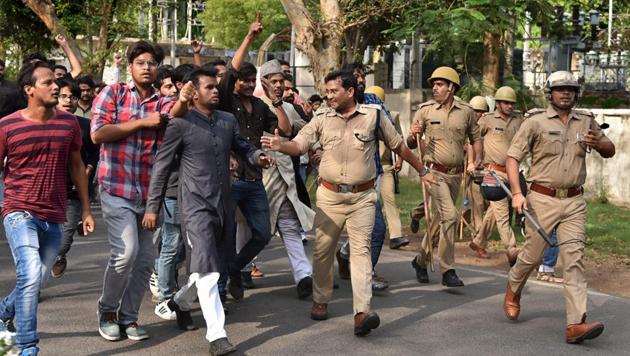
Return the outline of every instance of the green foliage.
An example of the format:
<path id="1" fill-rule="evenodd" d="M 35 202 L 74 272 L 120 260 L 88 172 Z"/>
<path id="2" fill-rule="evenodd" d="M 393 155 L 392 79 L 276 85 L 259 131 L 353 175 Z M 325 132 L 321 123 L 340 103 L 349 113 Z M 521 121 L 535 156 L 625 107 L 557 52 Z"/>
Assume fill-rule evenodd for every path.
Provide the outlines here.
<path id="1" fill-rule="evenodd" d="M 261 45 L 271 33 L 278 33 L 284 28 L 291 25 L 279 0 L 208 0 L 206 4 L 206 10 L 200 17 L 206 32 L 206 43 L 214 43 L 215 46 L 223 46 L 227 48 L 238 48 L 243 39 L 249 31 L 249 25 L 254 21 L 257 10 L 261 13 L 261 19 L 264 29 L 263 35 L 258 37 L 251 47 L 253 49 L 259 48 Z"/>
<path id="2" fill-rule="evenodd" d="M 431 0 L 414 0 L 409 8 L 402 15 L 389 31 L 402 39 L 407 38 L 412 34 L 417 34 L 428 43 L 427 53 L 437 54 L 446 63 L 456 61 L 461 63 L 464 55 L 463 50 L 471 44 L 482 43 L 484 32 L 501 34 L 510 28 L 516 32 L 515 38 L 522 37 L 522 25 L 525 11 L 529 10 L 532 14 L 534 22 L 548 23 L 553 12 L 550 1 L 542 0 L 456 0 L 451 1 Z M 512 18 L 517 18 L 517 27 L 512 29 Z"/>
<path id="3" fill-rule="evenodd" d="M 14 78 L 21 63 L 21 59 L 24 54 L 35 52 L 48 52 L 55 44 L 51 34 L 40 20 L 30 9 L 23 5 L 21 1 L 9 0 L 0 0 L 0 58 L 8 59 L 8 64 L 7 71 L 5 75 L 9 78 Z"/>

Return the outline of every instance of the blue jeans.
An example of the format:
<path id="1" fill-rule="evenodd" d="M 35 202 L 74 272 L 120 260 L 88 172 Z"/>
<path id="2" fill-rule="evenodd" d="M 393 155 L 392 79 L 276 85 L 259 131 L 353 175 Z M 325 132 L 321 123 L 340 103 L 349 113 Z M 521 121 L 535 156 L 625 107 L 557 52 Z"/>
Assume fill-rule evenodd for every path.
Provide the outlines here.
<path id="1" fill-rule="evenodd" d="M 543 258 L 543 265 L 550 267 L 555 267 L 555 266 L 557 262 L 559 250 L 559 247 L 555 247 L 547 246 Z M 557 231 L 555 228 L 550 235 L 550 239 L 552 243 L 557 243 Z"/>
<path id="2" fill-rule="evenodd" d="M 232 197 L 245 217 L 252 233 L 252 237 L 242 248 L 235 257 L 229 264 L 228 272 L 231 275 L 238 273 L 259 254 L 271 239 L 271 233 L 269 205 L 265 189 L 261 180 L 255 181 L 248 181 L 238 180 L 232 183 Z"/>
<path id="3" fill-rule="evenodd" d="M 42 275 L 48 274 L 58 252 L 62 236 L 62 224 L 50 223 L 43 221 L 27 212 L 14 212 L 7 215 L 4 219 L 4 226 L 7 238 L 16 267 L 16 288 L 0 302 L 0 318 L 4 321 L 15 319 L 17 332 L 16 343 L 22 354 L 37 354 L 38 350 L 37 323 L 38 298 L 42 282 Z"/>
<path id="4" fill-rule="evenodd" d="M 182 262 L 182 255 L 181 251 L 184 247 L 181 235 L 180 224 L 178 213 L 177 199 L 169 198 L 164 198 L 164 220 L 160 231 L 161 241 L 161 247 L 159 256 L 156 262 L 156 269 L 158 276 L 159 300 L 162 301 L 172 298 L 176 291 L 176 267 L 178 263 Z"/>
<path id="5" fill-rule="evenodd" d="M 382 248 L 385 239 L 386 231 L 386 227 L 380 203 L 377 199 L 375 210 L 375 221 L 371 237 L 371 257 L 373 270 L 378 262 Z"/>

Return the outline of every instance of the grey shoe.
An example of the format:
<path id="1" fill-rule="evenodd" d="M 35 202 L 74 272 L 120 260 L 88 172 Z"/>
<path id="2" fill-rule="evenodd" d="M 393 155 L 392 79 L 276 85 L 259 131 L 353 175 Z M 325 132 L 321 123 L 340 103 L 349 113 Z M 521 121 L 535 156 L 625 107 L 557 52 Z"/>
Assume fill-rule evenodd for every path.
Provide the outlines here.
<path id="1" fill-rule="evenodd" d="M 389 286 L 389 285 L 388 281 L 383 278 L 383 277 L 376 274 L 373 274 L 371 281 L 372 292 L 373 291 L 375 291 L 380 292 L 386 290 Z"/>
<path id="2" fill-rule="evenodd" d="M 121 339 L 120 327 L 117 322 L 117 316 L 115 312 L 105 312 L 101 314 L 96 313 L 99 315 L 99 334 L 105 339 L 109 341 L 117 341 Z"/>
<path id="3" fill-rule="evenodd" d="M 220 338 L 215 340 L 210 343 L 209 353 L 214 356 L 225 355 L 237 351 L 236 347 L 229 342 L 227 338 Z"/>
<path id="4" fill-rule="evenodd" d="M 139 327 L 137 323 L 133 322 L 132 323 L 125 325 L 120 325 L 122 332 L 126 335 L 128 339 L 138 341 L 145 340 L 149 338 L 149 336 L 147 332 L 143 329 Z"/>

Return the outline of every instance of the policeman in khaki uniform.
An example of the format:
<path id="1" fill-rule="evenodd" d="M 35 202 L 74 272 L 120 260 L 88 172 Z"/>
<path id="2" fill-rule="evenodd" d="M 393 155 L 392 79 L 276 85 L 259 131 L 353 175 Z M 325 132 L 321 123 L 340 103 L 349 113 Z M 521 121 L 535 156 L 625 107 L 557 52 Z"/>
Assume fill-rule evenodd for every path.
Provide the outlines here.
<path id="1" fill-rule="evenodd" d="M 396 202 L 395 191 L 395 173 L 399 172 L 402 166 L 402 160 L 398 157 L 394 156 L 386 144 L 379 144 L 379 150 L 380 160 L 382 165 L 383 173 L 380 177 L 380 193 L 383 205 L 384 214 L 387 222 L 387 226 L 389 233 L 389 243 L 390 249 L 398 249 L 411 243 L 407 238 L 403 236 L 399 212 Z M 380 86 L 370 86 L 364 92 L 374 94 L 383 102 L 385 102 L 385 91 Z M 399 121 L 399 113 L 394 111 L 390 111 L 395 129 L 400 135 L 402 132 Z"/>
<path id="2" fill-rule="evenodd" d="M 466 103 L 453 97 L 460 86 L 459 76 L 453 68 L 439 66 L 428 80 L 433 89 L 434 100 L 421 104 L 415 115 L 411 130 L 411 134 L 407 139 L 408 147 L 413 148 L 417 147 L 416 134 L 424 136 L 423 161 L 436 177 L 437 183 L 427 190 L 439 215 L 440 235 L 438 250 L 442 275 L 442 284 L 448 287 L 460 287 L 464 285 L 455 272 L 454 257 L 454 243 L 460 216 L 455 205 L 464 167 L 464 145 L 467 137 L 473 143 L 474 165 L 480 167 L 481 147 L 480 134 L 473 109 Z M 429 283 L 426 257 L 432 250 L 431 236 L 424 236 L 429 241 L 423 241 L 420 253 L 412 260 L 412 265 L 416 272 L 416 277 L 420 283 Z"/>
<path id="3" fill-rule="evenodd" d="M 577 343 L 600 336 L 605 326 L 600 322 L 586 323 L 587 290 L 583 260 L 587 203 L 583 197 L 583 186 L 586 175 L 585 155 L 595 149 L 604 159 L 615 155 L 615 146 L 602 132 L 591 113 L 573 109 L 579 93 L 580 86 L 570 72 L 560 71 L 550 75 L 545 88 L 550 104 L 548 109 L 539 111 L 524 121 L 512 142 L 507 154 L 506 166 L 513 197 L 512 205 L 520 214 L 524 208 L 529 210 L 547 233 L 556 228 L 560 256 L 564 266 L 564 284 L 567 319 L 566 343 Z M 504 303 L 504 312 L 509 319 L 517 321 L 520 311 L 521 293 L 529 275 L 542 259 L 546 245 L 530 224 L 526 224 L 526 241 L 515 264 L 510 271 Z M 519 163 L 530 153 L 532 160 L 529 178 L 530 192 L 525 200 L 519 184 Z"/>
<path id="4" fill-rule="evenodd" d="M 513 138 L 523 122 L 522 116 L 513 110 L 516 102 L 516 93 L 512 88 L 505 86 L 498 89 L 495 94 L 496 108 L 494 112 L 483 115 L 478 122 L 483 140 L 483 157 L 484 167 L 488 170 L 494 172 L 506 182 L 507 178 L 505 163 L 508 149 Z M 509 200 L 506 196 L 503 200 L 489 202 L 489 207 L 485 215 L 481 226 L 469 247 L 475 251 L 485 250 L 489 238 L 490 238 L 495 221 L 502 242 L 506 249 L 507 258 L 511 267 L 515 264 L 518 253 L 515 235 L 510 225 L 509 212 Z"/>
<path id="5" fill-rule="evenodd" d="M 470 182 L 466 188 L 466 197 L 469 203 L 471 211 L 471 224 L 475 230 L 472 232 L 473 236 L 479 231 L 482 225 L 484 217 L 484 213 L 488 206 L 488 204 L 483 197 L 481 193 L 481 185 Z M 482 115 L 488 112 L 489 110 L 488 104 L 486 98 L 482 96 L 474 96 L 469 103 L 473 109 L 478 122 Z M 470 176 L 474 171 L 474 153 L 471 145 L 467 144 L 468 159 L 467 172 Z M 482 258 L 489 258 L 490 256 L 485 249 L 476 250 L 478 257 Z"/>
<path id="6" fill-rule="evenodd" d="M 366 335 L 380 324 L 378 314 L 370 311 L 372 267 L 370 251 L 370 240 L 375 218 L 375 207 L 377 196 L 374 187 L 376 172 L 375 155 L 379 139 L 422 174 L 422 180 L 428 184 L 434 183 L 433 175 L 424 169 L 423 165 L 405 145 L 402 138 L 382 112 L 378 129 L 376 125 L 378 109 L 374 106 L 357 104 L 354 97 L 358 83 L 351 72 L 334 71 L 325 77 L 328 108 L 317 114 L 298 134 L 292 141 L 281 141 L 277 131 L 275 136 L 261 138 L 262 148 L 295 156 L 306 153 L 312 145 L 320 141 L 323 151 L 319 167 L 320 183 L 317 193 L 317 205 L 315 218 L 316 240 L 313 256 L 313 305 L 310 317 L 315 320 L 327 319 L 327 305 L 332 296 L 334 255 L 340 232 L 346 225 L 350 243 L 350 264 L 352 280 L 354 319 L 354 333 L 358 336 Z"/>

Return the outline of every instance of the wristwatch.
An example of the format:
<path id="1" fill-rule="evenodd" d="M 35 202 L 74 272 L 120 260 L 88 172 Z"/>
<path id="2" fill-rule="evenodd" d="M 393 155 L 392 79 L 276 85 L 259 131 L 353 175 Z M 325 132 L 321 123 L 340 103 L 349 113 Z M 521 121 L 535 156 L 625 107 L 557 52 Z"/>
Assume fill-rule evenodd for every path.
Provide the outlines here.
<path id="1" fill-rule="evenodd" d="M 277 99 L 276 101 L 272 102 L 272 105 L 275 107 L 279 107 L 283 104 L 283 100 L 281 99 Z"/>
<path id="2" fill-rule="evenodd" d="M 425 176 L 429 173 L 430 173 L 430 169 L 426 167 L 425 166 L 423 172 L 419 174 L 420 177 L 424 177 Z"/>

